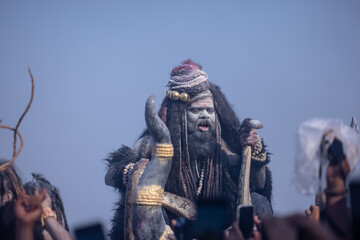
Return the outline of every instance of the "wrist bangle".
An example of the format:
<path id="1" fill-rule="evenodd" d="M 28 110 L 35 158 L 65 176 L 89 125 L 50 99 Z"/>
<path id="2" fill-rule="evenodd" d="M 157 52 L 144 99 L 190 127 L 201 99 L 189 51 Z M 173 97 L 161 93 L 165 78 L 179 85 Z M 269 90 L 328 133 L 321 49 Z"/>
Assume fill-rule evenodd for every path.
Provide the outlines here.
<path id="1" fill-rule="evenodd" d="M 263 148 L 261 139 L 258 135 L 257 137 L 257 141 L 253 149 L 252 150 L 252 157 L 251 155 L 252 160 L 254 160 L 260 162 L 264 162 L 266 159 L 266 153 L 267 152 L 263 151 Z"/>
<path id="2" fill-rule="evenodd" d="M 45 220 L 48 218 L 53 218 L 57 219 L 56 215 L 52 210 L 51 208 L 47 207 L 45 208 L 44 208 L 42 213 L 41 216 L 41 222 L 43 229 L 45 226 Z"/>
<path id="3" fill-rule="evenodd" d="M 337 192 L 333 191 L 328 191 L 327 189 L 324 191 L 327 197 L 338 196 L 346 196 L 347 192 L 347 191 L 345 188 L 344 191 Z"/>

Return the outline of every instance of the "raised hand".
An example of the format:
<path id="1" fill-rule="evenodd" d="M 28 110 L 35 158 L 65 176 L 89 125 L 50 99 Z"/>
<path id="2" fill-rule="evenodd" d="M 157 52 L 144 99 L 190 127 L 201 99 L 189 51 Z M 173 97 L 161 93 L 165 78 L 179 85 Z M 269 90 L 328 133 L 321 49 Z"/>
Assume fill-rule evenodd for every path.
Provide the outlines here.
<path id="1" fill-rule="evenodd" d="M 25 195 L 25 191 L 23 190 L 20 195 L 15 205 L 15 215 L 18 221 L 25 224 L 34 224 L 40 217 L 42 212 L 42 208 L 41 204 L 43 199 L 44 199 L 46 194 L 46 190 L 43 191 L 40 195 L 34 196 L 29 196 Z"/>
<path id="2" fill-rule="evenodd" d="M 307 208 L 305 211 L 305 214 L 308 218 L 313 220 L 317 223 L 319 223 L 320 219 L 320 207 L 313 205 L 311 205 L 308 210 Z"/>
<path id="3" fill-rule="evenodd" d="M 45 197 L 46 191 L 44 190 L 40 195 L 34 196 L 27 196 L 24 189 L 20 195 L 15 204 L 14 210 L 16 219 L 16 240 L 24 240 L 22 239 L 33 240 L 33 229 L 36 221 L 39 220 L 43 210 L 41 204 L 42 201 Z"/>

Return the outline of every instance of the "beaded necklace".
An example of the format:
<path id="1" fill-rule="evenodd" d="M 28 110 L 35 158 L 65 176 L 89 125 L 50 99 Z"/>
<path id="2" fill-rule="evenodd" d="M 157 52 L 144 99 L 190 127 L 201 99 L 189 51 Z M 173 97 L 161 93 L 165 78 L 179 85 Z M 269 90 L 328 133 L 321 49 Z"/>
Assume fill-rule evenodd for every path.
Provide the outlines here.
<path id="1" fill-rule="evenodd" d="M 199 184 L 197 188 L 197 195 L 198 197 L 201 192 L 203 185 L 204 174 L 205 170 L 205 165 L 207 164 L 203 163 L 203 164 L 200 176 L 199 175 L 197 160 L 195 162 L 196 173 L 199 180 Z"/>
<path id="2" fill-rule="evenodd" d="M 198 197 L 201 192 L 203 185 L 204 174 L 205 168 L 205 163 L 202 169 L 200 178 L 199 183 L 199 185 L 197 189 L 197 195 Z"/>

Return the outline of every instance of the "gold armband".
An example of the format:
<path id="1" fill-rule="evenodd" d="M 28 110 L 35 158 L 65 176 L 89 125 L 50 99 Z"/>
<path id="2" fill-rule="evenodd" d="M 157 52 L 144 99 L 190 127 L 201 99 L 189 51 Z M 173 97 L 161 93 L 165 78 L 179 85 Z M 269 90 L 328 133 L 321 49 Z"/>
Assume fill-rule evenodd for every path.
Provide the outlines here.
<path id="1" fill-rule="evenodd" d="M 152 185 L 148 186 L 144 186 L 142 187 L 138 190 L 138 194 L 136 200 L 136 204 L 139 205 L 143 205 L 160 206 L 163 204 L 162 203 L 164 195 L 164 190 L 161 186 L 157 185 Z"/>
<path id="2" fill-rule="evenodd" d="M 41 216 L 41 222 L 43 229 L 45 226 L 45 220 L 48 218 L 53 218 L 57 219 L 56 215 L 52 210 L 51 208 L 47 207 L 45 208 L 44 208 L 42 213 Z"/>
<path id="3" fill-rule="evenodd" d="M 155 156 L 159 158 L 172 158 L 174 154 L 172 153 L 174 153 L 173 149 L 173 145 L 171 144 L 156 144 L 155 147 Z"/>

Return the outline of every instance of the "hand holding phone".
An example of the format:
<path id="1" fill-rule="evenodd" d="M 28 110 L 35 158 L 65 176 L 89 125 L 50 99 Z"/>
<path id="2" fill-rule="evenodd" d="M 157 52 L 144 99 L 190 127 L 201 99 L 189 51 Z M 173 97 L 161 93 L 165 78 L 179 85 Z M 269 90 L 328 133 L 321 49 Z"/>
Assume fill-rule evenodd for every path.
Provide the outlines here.
<path id="1" fill-rule="evenodd" d="M 239 226 L 239 227 L 243 235 L 246 239 L 252 236 L 253 235 L 254 223 L 254 213 L 253 206 L 251 205 L 239 205 L 237 209 L 237 218 Z"/>

